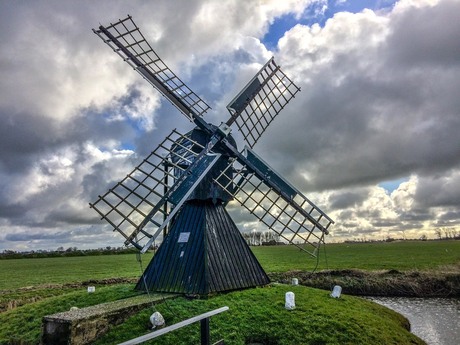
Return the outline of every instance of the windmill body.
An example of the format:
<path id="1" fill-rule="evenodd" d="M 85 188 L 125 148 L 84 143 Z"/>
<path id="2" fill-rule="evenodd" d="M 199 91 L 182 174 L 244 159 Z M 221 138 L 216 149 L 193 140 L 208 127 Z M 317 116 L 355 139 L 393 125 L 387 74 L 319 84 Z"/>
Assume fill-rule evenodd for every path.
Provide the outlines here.
<path id="1" fill-rule="evenodd" d="M 262 268 L 223 205 L 221 201 L 203 200 L 188 200 L 182 207 L 172 224 L 169 232 L 137 284 L 136 289 L 156 291 L 204 295 L 213 292 L 225 291 L 269 284 L 269 279 Z"/>
<path id="2" fill-rule="evenodd" d="M 267 284 L 270 281 L 224 207 L 233 199 L 288 243 L 296 245 L 309 254 L 314 255 L 333 221 L 304 195 L 271 168 L 252 148 L 271 122 L 300 89 L 283 73 L 272 57 L 227 107 L 231 118 L 217 126 L 207 123 L 202 117 L 210 107 L 174 74 L 159 57 L 147 42 L 132 18 L 128 17 L 93 31 L 107 44 L 171 102 L 187 118 L 197 126 L 190 133 L 182 134 L 175 130 L 125 178 L 90 205 L 117 231 L 124 237 L 126 245 L 133 245 L 143 252 L 149 249 L 157 237 L 163 233 L 163 243 L 138 282 L 136 289 L 194 294 L 207 294 L 212 292 L 239 289 Z M 240 153 L 231 134 L 231 126 L 235 123 L 248 145 Z"/>
<path id="3" fill-rule="evenodd" d="M 136 286 L 137 290 L 144 290 L 204 295 L 213 292 L 232 290 L 264 285 L 268 283 L 269 279 L 245 241 L 237 227 L 223 205 L 233 198 L 221 186 L 231 180 L 221 175 L 219 183 L 214 182 L 228 165 L 230 157 L 221 152 L 220 158 L 209 172 L 201 181 L 188 198 L 172 221 L 167 235 Z M 171 150 L 175 155 L 171 163 L 182 167 L 173 171 L 176 179 L 183 175 L 190 164 L 190 159 L 176 158 L 182 157 L 185 151 L 199 151 L 210 139 L 206 132 L 198 127 L 185 135 L 189 140 L 178 145 L 174 144 Z M 229 141 L 236 146 L 234 140 L 229 136 Z M 192 143 L 199 143 L 199 146 Z"/>

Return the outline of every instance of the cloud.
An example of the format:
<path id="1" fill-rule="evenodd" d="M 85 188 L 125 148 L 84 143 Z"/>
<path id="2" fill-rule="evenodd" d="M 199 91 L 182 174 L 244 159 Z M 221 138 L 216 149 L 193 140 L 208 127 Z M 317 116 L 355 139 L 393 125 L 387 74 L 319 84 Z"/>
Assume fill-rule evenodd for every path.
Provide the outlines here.
<path id="1" fill-rule="evenodd" d="M 364 184 L 381 181 L 385 177 L 405 176 L 415 173 L 425 174 L 457 167 L 460 161 L 455 131 L 459 128 L 458 99 L 455 95 L 458 84 L 458 54 L 450 47 L 455 46 L 455 35 L 446 36 L 437 46 L 442 51 L 451 51 L 451 58 L 447 52 L 438 60 L 427 66 L 424 58 L 412 59 L 409 67 L 405 58 L 413 46 L 417 49 L 425 38 L 423 24 L 420 32 L 414 22 L 406 19 L 413 16 L 421 17 L 432 9 L 410 7 L 405 10 L 383 16 L 368 10 L 358 14 L 341 13 L 328 20 L 324 28 L 299 26 L 286 33 L 279 46 L 283 64 L 296 78 L 304 90 L 296 104 L 296 112 L 291 121 L 280 122 L 278 132 L 284 140 L 276 145 L 267 142 L 271 150 L 278 151 L 302 147 L 291 159 L 296 159 L 295 165 L 303 165 L 300 170 L 307 170 L 312 178 L 306 182 L 316 189 L 343 187 L 350 184 Z M 459 4 L 446 1 L 447 10 L 436 10 L 441 13 L 452 11 L 454 6 Z M 442 20 L 443 15 L 437 15 L 438 25 L 443 27 L 452 25 Z M 446 32 L 460 31 L 455 22 Z M 300 140 L 289 140 L 292 135 Z"/>
<path id="2" fill-rule="evenodd" d="M 379 13 L 368 10 L 356 14 L 338 13 L 328 20 L 324 27 L 296 25 L 279 42 L 280 61 L 285 70 L 299 83 L 303 90 L 293 103 L 293 110 L 281 121 L 275 122 L 261 142 L 263 154 L 277 157 L 276 166 L 306 191 L 334 191 L 326 207 L 337 214 L 338 225 L 333 228 L 336 234 L 348 227 L 353 234 L 373 232 L 377 229 L 410 229 L 425 232 L 446 209 L 458 210 L 459 200 L 458 179 L 460 158 L 457 134 L 460 125 L 458 90 L 460 73 L 456 38 L 460 32 L 459 22 L 450 19 L 460 8 L 457 1 L 413 2 L 400 1 L 392 12 Z M 384 191 L 374 186 L 385 179 L 396 179 L 413 175 L 411 194 L 402 197 L 407 184 L 402 184 L 395 195 L 385 196 Z M 360 190 L 371 187 L 371 191 L 361 209 L 354 206 Z M 336 210 L 345 207 L 344 216 Z"/>
<path id="3" fill-rule="evenodd" d="M 334 210 L 341 209 L 347 209 L 353 206 L 358 204 L 362 204 L 367 198 L 369 194 L 369 191 L 365 189 L 357 190 L 351 191 L 349 190 L 331 195 L 329 199 L 329 207 Z"/>
<path id="4" fill-rule="evenodd" d="M 0 132 L 0 249 L 41 247 L 54 248 L 60 243 L 81 247 L 97 243 L 119 246 L 122 242 L 87 205 L 125 175 L 175 127 L 184 133 L 193 127 L 90 30 L 130 13 L 157 52 L 182 79 L 212 105 L 207 120 L 217 124 L 228 117 L 225 106 L 273 53 L 266 48 L 262 39 L 276 19 L 288 14 L 298 19 L 320 8 L 324 17 L 324 1 L 265 1 L 262 5 L 246 1 L 129 2 L 119 1 L 83 2 L 47 1 L 5 2 L 0 15 L 0 116 L 2 123 Z M 322 26 L 296 25 L 278 43 L 276 58 L 285 72 L 302 87 L 302 91 L 272 124 L 255 148 L 258 153 L 336 220 L 332 233 L 337 238 L 355 236 L 377 236 L 401 229 L 414 235 L 441 226 L 457 226 L 459 218 L 459 157 L 460 101 L 458 97 L 460 70 L 458 41 L 460 25 L 454 17 L 460 9 L 458 1 L 415 1 L 401 0 L 391 10 L 354 13 L 338 12 Z M 391 193 L 377 186 L 378 182 L 411 177 Z M 243 228 L 251 230 L 258 225 L 245 214 L 237 211 L 234 218 Z M 234 130 L 240 149 L 242 144 L 240 135 Z"/>

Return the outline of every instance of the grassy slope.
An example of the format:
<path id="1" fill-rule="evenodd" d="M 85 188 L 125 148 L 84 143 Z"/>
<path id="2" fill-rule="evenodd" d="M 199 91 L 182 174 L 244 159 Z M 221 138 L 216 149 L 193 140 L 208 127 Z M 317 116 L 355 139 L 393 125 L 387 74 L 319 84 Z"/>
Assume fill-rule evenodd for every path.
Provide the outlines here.
<path id="1" fill-rule="evenodd" d="M 38 344 L 40 340 L 40 334 L 42 318 L 44 316 L 67 310 L 74 306 L 79 308 L 120 299 L 135 295 L 132 284 L 120 284 L 115 286 L 97 288 L 97 293 L 89 294 L 83 290 L 75 291 L 59 296 L 52 297 L 33 303 L 28 304 L 0 314 L 0 344 Z"/>
<path id="2" fill-rule="evenodd" d="M 165 317 L 167 324 L 172 324 L 195 315 L 224 306 L 229 306 L 230 310 L 211 319 L 211 342 L 224 338 L 226 344 L 235 345 L 250 342 L 266 344 L 424 344 L 406 329 L 406 320 L 396 313 L 364 300 L 349 296 L 338 299 L 331 299 L 326 291 L 299 286 L 295 287 L 284 285 L 274 285 L 270 287 L 246 290 L 219 295 L 207 300 L 198 300 L 190 301 L 180 298 L 156 307 Z M 128 340 L 147 332 L 146 323 L 153 310 L 146 310 L 115 329 L 100 340 L 97 344 L 112 344 L 122 340 Z M 156 339 L 154 344 L 199 344 L 199 325 L 195 324 Z M 296 295 L 296 309 L 288 312 L 284 307 L 284 296 L 287 291 L 293 291 Z"/>

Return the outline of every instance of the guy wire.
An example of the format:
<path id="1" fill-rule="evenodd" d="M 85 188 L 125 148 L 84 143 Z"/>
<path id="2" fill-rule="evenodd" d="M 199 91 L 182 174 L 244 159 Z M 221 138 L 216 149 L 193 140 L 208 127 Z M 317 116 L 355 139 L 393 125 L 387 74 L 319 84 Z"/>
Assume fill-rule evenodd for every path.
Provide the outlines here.
<path id="1" fill-rule="evenodd" d="M 151 301 L 152 305 L 152 310 L 157 311 L 156 307 L 154 305 L 153 299 L 150 294 L 150 291 L 147 286 L 146 280 L 142 263 L 142 260 L 140 252 L 136 252 L 136 259 L 139 263 L 141 274 L 141 275 L 145 290 L 146 291 L 148 296 Z M 176 315 L 172 309 L 171 308 L 167 300 L 164 296 L 164 294 L 161 294 L 161 298 L 163 303 L 165 304 L 168 309 L 170 313 L 176 317 Z M 154 248 L 156 247 L 154 241 Z"/>
<path id="2" fill-rule="evenodd" d="M 136 259 L 139 264 L 141 273 L 141 275 L 144 285 L 144 287 L 147 293 L 148 297 L 151 302 L 151 306 L 153 311 L 155 312 L 157 311 L 149 290 L 147 287 L 147 285 L 145 277 L 143 268 L 141 255 L 140 252 L 136 252 Z"/>

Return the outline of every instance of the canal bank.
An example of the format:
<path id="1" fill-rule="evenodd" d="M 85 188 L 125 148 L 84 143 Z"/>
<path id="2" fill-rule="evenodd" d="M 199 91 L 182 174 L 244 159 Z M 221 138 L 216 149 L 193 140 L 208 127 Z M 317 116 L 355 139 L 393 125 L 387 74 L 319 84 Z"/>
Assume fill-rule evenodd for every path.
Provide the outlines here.
<path id="1" fill-rule="evenodd" d="M 325 270 L 316 272 L 296 271 L 277 273 L 269 273 L 269 277 L 273 281 L 285 283 L 290 283 L 293 278 L 297 278 L 300 284 L 306 286 L 328 290 L 332 290 L 333 286 L 340 285 L 343 293 L 351 295 L 366 296 L 407 297 L 460 297 L 460 273 L 458 271 L 411 271 L 403 272 L 395 270 L 369 271 L 350 269 L 344 270 Z"/>

